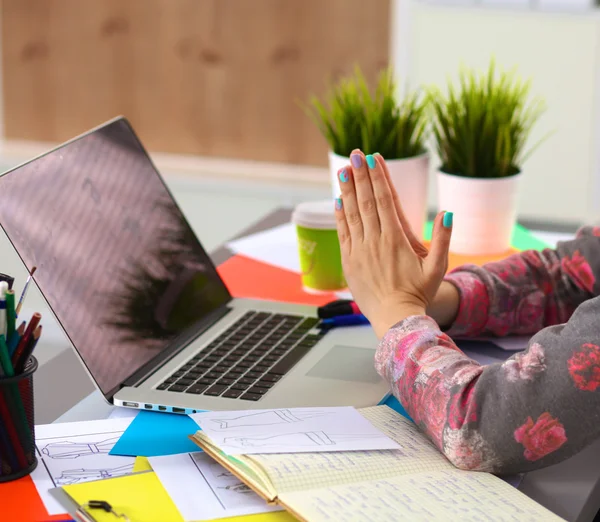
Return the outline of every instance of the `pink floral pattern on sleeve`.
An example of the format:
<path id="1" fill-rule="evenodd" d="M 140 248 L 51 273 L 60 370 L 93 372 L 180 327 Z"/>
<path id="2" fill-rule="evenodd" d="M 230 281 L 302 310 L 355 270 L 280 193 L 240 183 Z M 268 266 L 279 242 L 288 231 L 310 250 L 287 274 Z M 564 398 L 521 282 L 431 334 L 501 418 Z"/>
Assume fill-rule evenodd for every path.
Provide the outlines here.
<path id="1" fill-rule="evenodd" d="M 600 386 L 600 347 L 594 344 L 586 343 L 579 348 L 568 361 L 568 367 L 569 373 L 576 387 L 581 390 L 595 392 Z"/>
<path id="2" fill-rule="evenodd" d="M 582 288 L 591 293 L 593 290 L 595 283 L 595 278 L 592 270 L 587 260 L 581 254 L 577 249 L 572 255 L 563 257 L 561 261 L 561 265 L 565 273 L 569 274 L 572 279 Z"/>
<path id="3" fill-rule="evenodd" d="M 505 362 L 502 366 L 504 368 L 507 380 L 511 382 L 515 382 L 519 380 L 533 380 L 537 374 L 539 374 L 546 369 L 544 348 L 538 343 L 533 343 L 527 352 L 519 353 L 512 358 Z"/>
<path id="4" fill-rule="evenodd" d="M 566 443 L 567 439 L 564 427 L 557 419 L 552 417 L 548 412 L 544 412 L 535 422 L 529 416 L 525 423 L 516 430 L 514 434 L 515 440 L 524 446 L 524 457 L 530 461 L 536 461 L 559 449 L 562 445 Z"/>

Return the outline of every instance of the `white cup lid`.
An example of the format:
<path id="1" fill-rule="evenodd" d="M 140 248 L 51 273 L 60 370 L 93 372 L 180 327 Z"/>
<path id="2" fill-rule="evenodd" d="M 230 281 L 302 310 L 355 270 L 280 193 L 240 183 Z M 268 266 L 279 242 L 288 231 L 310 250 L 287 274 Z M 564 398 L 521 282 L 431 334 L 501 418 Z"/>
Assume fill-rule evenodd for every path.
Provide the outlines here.
<path id="1" fill-rule="evenodd" d="M 292 223 L 306 228 L 321 229 L 336 229 L 336 223 L 334 207 L 334 202 L 331 200 L 319 201 L 304 202 L 297 205 L 292 215 Z"/>

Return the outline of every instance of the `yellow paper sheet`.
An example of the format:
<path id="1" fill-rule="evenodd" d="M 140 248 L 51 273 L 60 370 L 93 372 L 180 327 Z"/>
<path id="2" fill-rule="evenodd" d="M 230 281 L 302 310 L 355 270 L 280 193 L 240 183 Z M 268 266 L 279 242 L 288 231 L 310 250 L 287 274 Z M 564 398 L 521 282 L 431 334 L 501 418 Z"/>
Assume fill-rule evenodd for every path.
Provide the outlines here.
<path id="1" fill-rule="evenodd" d="M 74 501 L 81 505 L 93 500 L 105 500 L 111 504 L 116 512 L 126 514 L 132 522 L 185 522 L 154 472 L 148 472 L 104 480 L 64 486 L 65 492 L 71 496 Z M 248 516 L 219 519 L 219 522 L 295 522 L 295 518 L 285 512 L 276 512 Z M 93 515 L 98 522 L 115 522 L 114 516 L 99 510 L 95 510 Z"/>
<path id="2" fill-rule="evenodd" d="M 127 515 L 131 521 L 158 522 L 184 522 L 179 512 L 160 482 L 156 474 L 152 472 L 148 472 L 104 480 L 64 486 L 64 490 L 76 502 L 81 505 L 93 500 L 104 500 L 110 503 L 117 513 Z M 93 515 L 98 522 L 115 522 L 114 515 L 98 510 L 94 510 Z"/>
<path id="3" fill-rule="evenodd" d="M 135 460 L 133 470 L 134 473 L 145 471 L 152 471 L 152 468 L 147 457 L 138 456 Z"/>
<path id="4" fill-rule="evenodd" d="M 284 511 L 278 511 L 280 512 L 275 512 L 252 515 L 234 517 L 226 518 L 222 518 L 214 522 L 297 522 L 297 519 Z"/>

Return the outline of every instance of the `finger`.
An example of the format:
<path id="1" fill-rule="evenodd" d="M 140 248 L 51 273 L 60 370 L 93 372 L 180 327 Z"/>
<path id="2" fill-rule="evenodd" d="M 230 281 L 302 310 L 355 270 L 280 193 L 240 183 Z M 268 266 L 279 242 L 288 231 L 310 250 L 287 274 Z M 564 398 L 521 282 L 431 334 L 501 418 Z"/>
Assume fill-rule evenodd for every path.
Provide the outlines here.
<path id="1" fill-rule="evenodd" d="M 352 166 L 352 170 L 357 200 L 365 236 L 376 236 L 382 233 L 372 188 L 366 156 L 358 149 L 352 151 L 350 158 Z M 369 160 L 374 166 L 374 159 L 371 155 Z"/>
<path id="2" fill-rule="evenodd" d="M 338 177 L 342 194 L 341 198 L 343 202 L 342 212 L 344 213 L 350 237 L 352 241 L 362 241 L 364 235 L 363 226 L 355 192 L 352 168 L 347 166 L 338 171 Z"/>
<path id="3" fill-rule="evenodd" d="M 419 237 L 416 236 L 405 215 L 397 192 L 392 182 L 388 167 L 382 155 L 378 153 L 374 154 L 381 159 L 386 179 L 391 190 L 396 211 L 403 229 L 408 239 L 416 253 L 422 257 L 426 256 L 428 252 L 426 248 L 422 243 L 422 231 L 420 232 Z"/>
<path id="4" fill-rule="evenodd" d="M 442 211 L 435 217 L 433 233 L 430 251 L 424 262 L 424 269 L 427 275 L 431 277 L 437 277 L 441 278 L 446 273 L 448 266 L 448 255 L 452 230 L 453 218 L 453 213 Z"/>
<path id="5" fill-rule="evenodd" d="M 343 202 L 342 198 L 336 198 L 335 203 L 335 213 L 337 230 L 342 256 L 346 255 L 351 250 L 351 238 L 345 213 L 343 207 Z"/>
<path id="6" fill-rule="evenodd" d="M 404 243 L 408 244 L 408 240 L 405 235 L 395 208 L 392 190 L 386 178 L 383 166 L 384 162 L 382 157 L 366 156 L 374 198 L 382 232 L 400 239 Z"/>

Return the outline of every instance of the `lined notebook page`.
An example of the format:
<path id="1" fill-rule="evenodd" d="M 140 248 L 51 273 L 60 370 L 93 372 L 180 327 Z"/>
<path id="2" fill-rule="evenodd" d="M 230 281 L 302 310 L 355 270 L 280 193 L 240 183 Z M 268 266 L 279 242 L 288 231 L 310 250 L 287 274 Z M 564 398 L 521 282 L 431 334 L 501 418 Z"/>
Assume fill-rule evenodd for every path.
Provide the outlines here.
<path id="1" fill-rule="evenodd" d="M 425 471 L 454 468 L 437 449 L 418 429 L 414 424 L 385 405 L 361 409 L 360 413 L 379 429 L 401 445 L 401 450 L 363 451 L 322 453 L 252 455 L 244 459 L 256 462 L 268 475 L 275 489 L 279 493 L 357 482 Z"/>
<path id="2" fill-rule="evenodd" d="M 476 522 L 551 522 L 563 520 L 500 479 L 485 473 L 445 470 L 447 471 L 427 472 L 412 476 L 404 476 L 370 482 L 365 482 L 307 491 L 287 493 L 279 497 L 281 501 L 304 519 L 316 522 L 330 522 L 343 520 L 347 522 L 372 521 L 391 522 L 406 521 L 415 522 L 441 520 Z"/>

